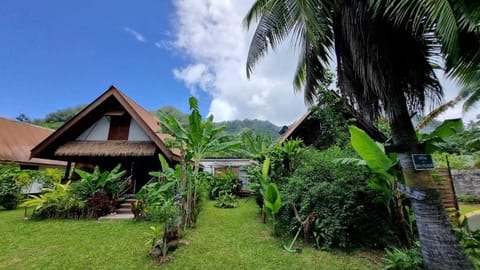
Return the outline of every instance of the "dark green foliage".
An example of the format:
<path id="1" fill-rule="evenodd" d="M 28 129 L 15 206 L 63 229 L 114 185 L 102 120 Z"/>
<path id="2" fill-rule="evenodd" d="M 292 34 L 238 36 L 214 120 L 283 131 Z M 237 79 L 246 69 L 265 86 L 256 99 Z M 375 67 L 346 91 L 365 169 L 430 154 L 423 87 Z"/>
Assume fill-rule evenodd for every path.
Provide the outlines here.
<path id="1" fill-rule="evenodd" d="M 226 133 L 231 134 L 239 134 L 243 132 L 249 132 L 259 134 L 269 134 L 274 140 L 280 137 L 279 132 L 281 128 L 277 126 L 268 121 L 264 120 L 250 119 L 245 119 L 243 120 L 236 120 L 221 122 L 216 123 L 216 125 L 226 125 L 227 127 L 225 130 Z"/>
<path id="2" fill-rule="evenodd" d="M 480 151 L 480 144 L 477 142 L 480 137 L 480 123 L 472 123 L 467 125 L 465 129 L 457 132 L 454 136 L 447 138 L 444 143 L 439 144 L 440 151 L 450 153 L 466 154 L 470 154 Z"/>
<path id="3" fill-rule="evenodd" d="M 420 247 L 417 241 L 412 248 L 408 249 L 399 249 L 395 248 L 386 250 L 386 255 L 383 260 L 387 263 L 385 269 L 394 270 L 420 270 L 425 269 L 423 264 L 423 260 L 421 254 Z"/>
<path id="4" fill-rule="evenodd" d="M 221 194 L 236 194 L 240 186 L 238 176 L 229 169 L 224 173 L 220 173 L 216 176 L 210 175 L 205 177 L 205 180 L 207 180 L 209 185 L 209 190 L 208 195 L 209 199 L 214 199 L 218 198 Z"/>
<path id="5" fill-rule="evenodd" d="M 345 118 L 344 114 L 345 108 L 344 100 L 342 99 L 332 91 L 320 91 L 318 94 L 318 105 L 311 108 L 311 112 L 310 119 L 314 119 L 319 122 L 320 128 L 319 135 L 312 145 L 318 149 L 322 150 L 334 145 L 345 146 L 348 142 L 348 126 L 351 121 Z"/>
<path id="6" fill-rule="evenodd" d="M 176 118 L 181 125 L 186 129 L 189 125 L 188 114 L 182 112 L 175 107 L 170 105 L 166 105 L 155 111 L 151 111 L 152 114 L 159 119 L 162 119 L 162 113 L 164 113 L 168 115 L 171 115 Z"/>
<path id="7" fill-rule="evenodd" d="M 469 230 L 468 225 L 468 219 L 469 218 L 465 217 L 457 228 L 454 228 L 455 233 L 457 238 L 460 242 L 465 250 L 467 254 L 478 270 L 480 268 L 480 230 L 473 231 Z"/>
<path id="8" fill-rule="evenodd" d="M 20 202 L 20 197 L 18 194 L 12 193 L 3 193 L 2 195 L 0 191 L 0 206 L 2 206 L 7 210 L 11 210 L 16 209 L 18 205 Z"/>
<path id="9" fill-rule="evenodd" d="M 86 199 L 91 197 L 98 193 L 104 193 L 112 199 L 116 198 L 127 188 L 126 183 L 123 177 L 126 174 L 126 170 L 120 171 L 121 165 L 119 164 L 110 171 L 100 171 L 100 167 L 96 166 L 93 172 L 89 173 L 78 169 L 75 170 L 76 173 L 80 175 L 81 179 L 80 181 L 72 185 L 73 192 L 80 196 L 80 198 Z"/>
<path id="10" fill-rule="evenodd" d="M 216 199 L 215 206 L 219 208 L 237 208 L 238 206 L 238 200 L 235 195 L 226 193 L 223 193 Z"/>
<path id="11" fill-rule="evenodd" d="M 55 112 L 48 114 L 45 118 L 37 119 L 33 120 L 32 123 L 37 125 L 56 130 L 57 129 L 72 118 L 86 106 L 84 105 L 79 105 L 74 107 L 58 110 Z"/>
<path id="12" fill-rule="evenodd" d="M 76 194 L 72 192 L 70 182 L 63 185 L 58 183 L 56 183 L 54 188 L 45 188 L 43 193 L 39 195 L 33 195 L 20 205 L 22 206 L 29 207 L 34 207 L 34 211 L 32 214 L 32 218 L 38 219 L 51 218 L 77 218 L 86 217 L 87 213 L 85 210 L 86 204 L 86 200 L 79 198 Z"/>
<path id="13" fill-rule="evenodd" d="M 398 241 L 392 232 L 391 225 L 387 220 L 388 214 L 385 207 L 381 204 L 375 203 L 376 194 L 366 185 L 367 179 L 373 176 L 366 170 L 361 167 L 332 162 L 336 159 L 347 156 L 356 156 L 352 149 L 343 150 L 338 147 L 333 147 L 322 152 L 307 150 L 302 153 L 298 167 L 285 185 L 280 186 L 282 201 L 284 206 L 278 215 L 278 229 L 286 233 L 297 224 L 291 205 L 295 204 L 302 220 L 310 214 L 314 215 L 316 220 L 313 232 L 316 237 L 316 243 L 319 248 L 325 248 L 340 247 L 345 248 L 362 245 L 381 247 Z"/>
<path id="14" fill-rule="evenodd" d="M 16 208 L 19 202 L 19 196 L 20 196 L 19 192 L 20 188 L 16 183 L 14 178 L 7 174 L 9 171 L 4 170 L 0 172 L 0 206 L 2 206 L 8 210 L 11 210 Z"/>
<path id="15" fill-rule="evenodd" d="M 32 170 L 21 170 L 17 165 L 0 165 L 0 206 L 2 206 L 9 210 L 15 209 L 19 203 L 22 196 L 20 192 L 22 188 L 28 188 L 33 181 L 43 184 L 45 186 L 53 186 L 54 183 L 59 181 L 62 173 L 59 169 L 48 169 L 40 171 Z"/>
<path id="16" fill-rule="evenodd" d="M 477 203 L 480 201 L 473 195 L 468 194 L 466 195 L 457 195 L 457 197 L 458 201 L 468 203 Z"/>

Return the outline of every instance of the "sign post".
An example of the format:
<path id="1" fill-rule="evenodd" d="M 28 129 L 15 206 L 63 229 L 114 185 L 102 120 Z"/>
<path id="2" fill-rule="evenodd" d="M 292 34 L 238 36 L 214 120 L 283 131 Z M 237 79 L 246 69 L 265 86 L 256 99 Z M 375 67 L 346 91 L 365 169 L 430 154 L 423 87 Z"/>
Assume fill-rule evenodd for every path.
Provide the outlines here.
<path id="1" fill-rule="evenodd" d="M 412 159 L 415 171 L 416 170 L 433 170 L 434 168 L 433 160 L 431 155 L 429 154 L 412 154 Z"/>

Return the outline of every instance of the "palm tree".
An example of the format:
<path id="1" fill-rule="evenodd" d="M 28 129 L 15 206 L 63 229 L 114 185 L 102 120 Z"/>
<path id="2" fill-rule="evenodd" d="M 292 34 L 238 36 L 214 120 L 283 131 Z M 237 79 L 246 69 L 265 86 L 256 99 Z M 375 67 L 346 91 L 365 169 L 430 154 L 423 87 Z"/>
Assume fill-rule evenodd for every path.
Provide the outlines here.
<path id="1" fill-rule="evenodd" d="M 473 75 L 471 80 L 465 83 L 465 84 L 461 90 L 459 96 L 460 96 L 464 97 L 465 101 L 463 107 L 464 111 L 468 111 L 470 109 L 479 101 L 480 101 L 480 65 Z"/>
<path id="2" fill-rule="evenodd" d="M 368 120 L 373 121 L 382 113 L 386 115 L 391 127 L 393 145 L 398 154 L 406 183 L 405 192 L 411 195 L 412 206 L 416 216 L 424 261 L 427 269 L 474 269 L 472 264 L 454 236 L 449 222 L 435 190 L 431 174 L 427 171 L 415 171 L 410 154 L 422 152 L 410 118 L 412 112 L 422 110 L 427 98 L 438 102 L 442 96 L 442 89 L 433 71 L 433 59 L 445 59 L 446 71 L 453 76 L 459 76 L 467 82 L 471 76 L 471 69 L 480 63 L 480 33 L 477 14 L 480 4 L 474 1 L 450 0 L 431 1 L 425 0 L 257 0 L 247 14 L 244 21 L 247 29 L 255 19 L 259 22 L 251 43 L 247 61 L 247 77 L 251 73 L 256 62 L 267 53 L 269 47 L 274 48 L 291 33 L 302 51 L 294 82 L 297 91 L 303 87 L 306 101 L 312 103 L 318 85 L 322 80 L 331 59 L 329 52 L 334 51 L 336 56 L 338 85 L 342 93 Z"/>

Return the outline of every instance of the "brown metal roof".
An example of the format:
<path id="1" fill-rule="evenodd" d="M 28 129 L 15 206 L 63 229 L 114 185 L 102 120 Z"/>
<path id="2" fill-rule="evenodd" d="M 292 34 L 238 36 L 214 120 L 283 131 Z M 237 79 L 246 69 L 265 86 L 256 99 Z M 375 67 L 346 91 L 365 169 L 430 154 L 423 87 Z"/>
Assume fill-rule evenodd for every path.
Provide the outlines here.
<path id="1" fill-rule="evenodd" d="M 35 165 L 66 166 L 66 163 L 60 161 L 36 158 L 30 159 L 30 153 L 31 149 L 44 139 L 50 135 L 54 131 L 45 128 L 27 123 L 12 120 L 0 117 L 0 162 L 14 162 L 22 164 Z"/>
<path id="2" fill-rule="evenodd" d="M 60 158 L 55 153 L 57 148 L 75 139 L 79 134 L 76 134 L 87 128 L 97 120 L 101 116 L 109 110 L 108 106 L 113 102 L 122 106 L 139 125 L 160 150 L 167 159 L 179 161 L 181 158 L 177 149 L 170 149 L 166 147 L 166 139 L 171 137 L 169 134 L 157 133 L 161 128 L 160 121 L 115 87 L 111 86 L 108 90 L 81 111 L 69 121 L 62 126 L 56 131 L 32 149 L 31 153 L 32 157 L 37 157 Z"/>

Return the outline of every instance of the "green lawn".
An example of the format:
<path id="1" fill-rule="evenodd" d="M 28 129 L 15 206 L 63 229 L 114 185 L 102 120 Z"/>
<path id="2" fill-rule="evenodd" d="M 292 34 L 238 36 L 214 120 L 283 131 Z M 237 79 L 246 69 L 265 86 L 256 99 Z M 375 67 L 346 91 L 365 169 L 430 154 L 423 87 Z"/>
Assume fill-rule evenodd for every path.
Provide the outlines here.
<path id="1" fill-rule="evenodd" d="M 464 214 L 470 212 L 478 210 L 480 210 L 480 204 L 473 204 L 463 203 L 459 203 L 459 210 L 460 214 Z"/>
<path id="2" fill-rule="evenodd" d="M 322 252 L 306 247 L 301 254 L 291 254 L 281 249 L 281 241 L 272 238 L 269 232 L 270 228 L 260 222 L 258 211 L 253 200 L 242 200 L 238 209 L 215 209 L 212 202 L 207 202 L 199 218 L 196 229 L 189 231 L 185 238 L 186 244 L 174 253 L 171 263 L 158 266 L 150 259 L 145 256 L 149 248 L 144 244 L 147 238 L 144 234 L 152 224 L 144 222 L 116 221 L 83 221 L 63 220 L 23 221 L 23 210 L 8 211 L 0 210 L 0 269 L 381 269 L 381 252 L 373 252 L 359 251 L 348 254 L 340 252 Z"/>

